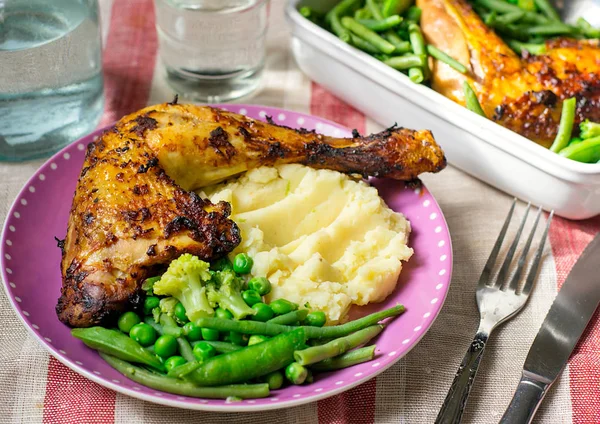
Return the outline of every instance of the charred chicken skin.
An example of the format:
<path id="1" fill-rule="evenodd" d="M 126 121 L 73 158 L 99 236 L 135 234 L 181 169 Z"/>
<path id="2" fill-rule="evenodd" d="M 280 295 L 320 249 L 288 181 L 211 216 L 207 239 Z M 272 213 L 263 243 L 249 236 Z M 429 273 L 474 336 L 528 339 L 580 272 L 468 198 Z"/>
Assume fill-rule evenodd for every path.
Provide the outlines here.
<path id="1" fill-rule="evenodd" d="M 465 105 L 462 84 L 467 80 L 475 92 L 487 116 L 502 125 L 548 148 L 556 136 L 563 100 L 573 97 L 577 97 L 576 124 L 584 120 L 600 121 L 600 48 L 597 40 L 554 39 L 546 42 L 546 53 L 542 55 L 527 55 L 520 57 L 487 26 L 465 0 L 417 0 L 417 4 L 422 10 L 421 26 L 428 43 L 432 44 L 449 54 L 470 69 L 470 75 L 464 75 L 437 60 L 433 66 L 432 88 L 460 104 Z"/>
<path id="2" fill-rule="evenodd" d="M 415 131 L 394 127 L 375 135 L 345 139 L 328 137 L 305 130 L 297 130 L 253 120 L 243 116 L 208 107 L 168 103 L 150 107 L 125 117 L 89 146 L 74 197 L 65 240 L 60 243 L 63 253 L 61 267 L 63 285 L 56 309 L 59 319 L 70 326 L 85 327 L 100 324 L 116 313 L 139 303 L 141 282 L 184 253 L 191 253 L 207 261 L 215 260 L 233 250 L 240 243 L 240 232 L 235 223 L 229 219 L 230 207 L 225 201 L 214 205 L 191 191 L 221 181 L 258 166 L 297 163 L 349 173 L 412 180 L 424 172 L 436 172 L 446 167 L 444 155 L 429 131 Z"/>

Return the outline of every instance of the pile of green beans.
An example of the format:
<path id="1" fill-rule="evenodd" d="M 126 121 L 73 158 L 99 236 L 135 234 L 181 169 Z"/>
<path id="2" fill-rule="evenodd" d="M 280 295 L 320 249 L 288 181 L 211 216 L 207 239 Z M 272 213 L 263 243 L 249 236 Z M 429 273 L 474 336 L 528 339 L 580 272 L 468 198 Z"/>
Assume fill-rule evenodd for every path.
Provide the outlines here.
<path id="1" fill-rule="evenodd" d="M 474 9 L 486 24 L 502 37 L 509 46 L 519 54 L 527 53 L 535 55 L 544 54 L 546 50 L 546 41 L 558 37 L 566 37 L 582 39 L 600 38 L 600 29 L 594 28 L 583 18 L 579 18 L 575 25 L 570 25 L 562 22 L 560 16 L 548 0 L 470 0 Z"/>
<path id="2" fill-rule="evenodd" d="M 369 54 L 391 67 L 405 74 L 414 82 L 428 84 L 430 80 L 429 56 L 447 64 L 459 72 L 468 73 L 468 67 L 433 46 L 426 44 L 419 25 L 422 11 L 414 5 L 414 0 L 342 0 L 325 15 L 305 6 L 300 8 L 300 13 L 308 19 L 337 35 L 341 40 Z"/>
<path id="3" fill-rule="evenodd" d="M 550 150 L 557 153 L 561 156 L 580 162 L 587 163 L 600 163 L 600 123 L 585 121 L 579 125 L 579 137 L 571 137 L 574 125 L 576 106 L 576 98 L 571 98 L 564 101 L 562 107 L 561 118 L 558 131 Z"/>
<path id="4" fill-rule="evenodd" d="M 193 323 L 188 320 L 184 307 L 179 303 L 172 308 L 172 314 L 167 313 L 159 306 L 172 298 L 161 298 L 153 293 L 152 284 L 160 278 L 150 278 L 143 286 L 147 296 L 141 311 L 127 311 L 119 317 L 116 328 L 93 327 L 73 329 L 72 335 L 94 349 L 114 368 L 132 380 L 153 389 L 190 397 L 242 399 L 268 397 L 271 390 L 280 389 L 285 384 L 307 384 L 313 381 L 313 372 L 333 371 L 372 360 L 375 354 L 375 345 L 362 347 L 384 330 L 381 321 L 398 316 L 405 310 L 402 304 L 340 325 L 326 326 L 326 315 L 321 311 L 311 311 L 285 299 L 278 299 L 266 304 L 264 296 L 271 292 L 271 284 L 267 278 L 248 276 L 251 260 L 246 254 L 233 263 L 221 261 L 212 268 L 231 267 L 238 275 L 246 275 L 245 290 L 251 294 L 242 297 L 258 313 L 243 320 L 236 320 L 229 310 L 217 306 L 214 316 L 202 318 Z"/>

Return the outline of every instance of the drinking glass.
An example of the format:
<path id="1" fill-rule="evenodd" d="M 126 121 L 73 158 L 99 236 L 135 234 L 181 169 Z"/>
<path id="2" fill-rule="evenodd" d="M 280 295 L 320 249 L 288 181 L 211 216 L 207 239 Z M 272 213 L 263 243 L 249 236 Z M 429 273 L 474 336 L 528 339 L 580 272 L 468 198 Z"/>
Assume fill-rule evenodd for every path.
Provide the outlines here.
<path id="1" fill-rule="evenodd" d="M 268 16 L 268 0 L 155 0 L 156 24 L 159 43 L 159 55 L 166 69 L 167 82 L 176 93 L 187 99 L 203 102 L 224 102 L 244 96 L 255 90 L 259 85 L 265 59 L 265 40 Z"/>
<path id="2" fill-rule="evenodd" d="M 101 70 L 101 41 L 97 0 L 0 0 L 0 160 L 25 160 L 50 154 L 94 129 L 98 122 L 103 108 L 103 80 Z"/>

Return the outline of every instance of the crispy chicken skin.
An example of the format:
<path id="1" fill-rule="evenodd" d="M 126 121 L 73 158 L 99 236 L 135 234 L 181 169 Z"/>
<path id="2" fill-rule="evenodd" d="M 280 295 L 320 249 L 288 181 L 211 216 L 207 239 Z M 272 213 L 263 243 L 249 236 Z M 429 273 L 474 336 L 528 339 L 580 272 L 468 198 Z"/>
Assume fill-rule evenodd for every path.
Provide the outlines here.
<path id="1" fill-rule="evenodd" d="M 342 139 L 326 137 L 311 131 L 289 129 L 209 107 L 168 103 L 150 107 L 125 117 L 89 146 L 75 193 L 65 240 L 59 242 L 63 252 L 61 267 L 63 285 L 56 309 L 59 319 L 70 326 L 85 327 L 99 324 L 121 311 L 139 304 L 141 282 L 183 253 L 190 253 L 208 261 L 221 257 L 234 249 L 241 241 L 238 226 L 229 219 L 230 207 L 225 201 L 214 205 L 190 191 L 218 182 L 254 167 L 294 162 L 351 173 L 411 180 L 424 172 L 437 172 L 445 167 L 445 157 L 430 132 L 393 128 L 371 136 Z"/>
<path id="2" fill-rule="evenodd" d="M 417 5 L 422 8 L 421 26 L 428 43 L 433 44 L 470 68 L 471 75 L 462 75 L 442 62 L 434 61 L 432 87 L 459 104 L 465 105 L 462 87 L 463 81 L 468 81 L 474 89 L 487 116 L 504 126 L 546 147 L 550 146 L 556 135 L 563 100 L 572 97 L 577 97 L 576 123 L 587 119 L 600 121 L 600 48 L 597 40 L 556 39 L 546 42 L 547 53 L 539 56 L 526 55 L 521 58 L 495 34 L 493 30 L 486 26 L 465 0 L 417 0 Z"/>

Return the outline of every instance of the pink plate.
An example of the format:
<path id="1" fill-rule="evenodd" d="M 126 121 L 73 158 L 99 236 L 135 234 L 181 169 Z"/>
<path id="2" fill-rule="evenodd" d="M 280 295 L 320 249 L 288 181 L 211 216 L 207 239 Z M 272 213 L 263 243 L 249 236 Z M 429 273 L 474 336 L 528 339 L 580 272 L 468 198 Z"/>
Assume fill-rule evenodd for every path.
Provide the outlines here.
<path id="1" fill-rule="evenodd" d="M 62 149 L 44 164 L 26 184 L 10 209 L 0 240 L 0 269 L 5 290 L 16 312 L 30 333 L 56 358 L 71 369 L 104 386 L 131 396 L 156 403 L 191 409 L 221 411 L 246 411 L 282 408 L 315 401 L 334 395 L 367 381 L 391 366 L 411 350 L 427 331 L 439 313 L 448 291 L 452 268 L 452 253 L 450 237 L 444 217 L 435 199 L 424 187 L 417 189 L 405 187 L 403 183 L 387 180 L 373 180 L 381 195 L 392 209 L 403 213 L 411 221 L 413 230 L 410 243 L 416 252 L 403 271 L 397 288 L 383 303 L 370 305 L 360 309 L 360 315 L 402 303 L 408 308 L 404 314 L 390 323 L 377 340 L 376 357 L 373 361 L 335 372 L 318 375 L 312 385 L 292 386 L 273 392 L 269 398 L 228 403 L 224 401 L 189 398 L 156 391 L 139 385 L 115 371 L 93 351 L 71 336 L 68 328 L 57 320 L 54 307 L 60 291 L 61 279 L 59 264 L 61 256 L 54 237 L 64 238 L 73 194 L 85 155 L 86 145 L 101 134 L 101 129 Z M 335 136 L 350 136 L 350 130 L 335 123 L 313 116 L 275 108 L 249 105 L 228 105 L 219 107 L 258 119 L 271 115 L 276 123 L 292 127 L 302 127 Z"/>

